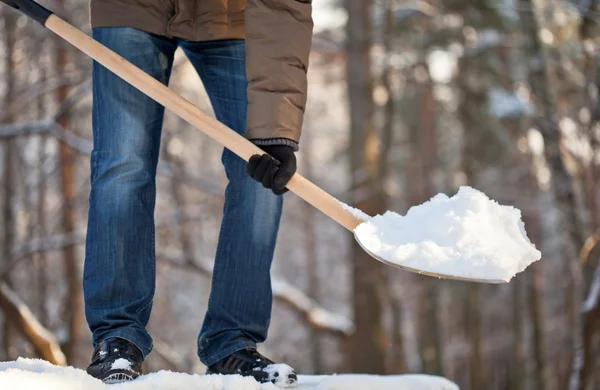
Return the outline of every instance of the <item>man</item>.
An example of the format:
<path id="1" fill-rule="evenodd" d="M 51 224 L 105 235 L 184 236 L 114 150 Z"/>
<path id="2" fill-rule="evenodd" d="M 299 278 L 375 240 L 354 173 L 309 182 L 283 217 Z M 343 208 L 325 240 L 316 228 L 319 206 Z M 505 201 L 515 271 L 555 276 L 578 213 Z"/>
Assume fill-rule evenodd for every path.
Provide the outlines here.
<path id="1" fill-rule="evenodd" d="M 268 154 L 253 156 L 248 164 L 226 149 L 221 157 L 229 182 L 227 188 L 208 309 L 197 343 L 199 358 L 212 374 L 237 374 L 252 376 L 261 382 L 273 382 L 283 387 L 296 385 L 296 373 L 286 365 L 276 365 L 256 351 L 256 344 L 265 341 L 270 321 L 272 299 L 270 271 L 282 208 L 282 194 L 296 167 L 295 151 L 298 147 L 306 98 L 306 74 L 312 34 L 311 0 L 91 0 L 91 22 L 95 39 L 165 84 L 169 81 L 175 50 L 181 48 L 194 66 L 206 88 L 218 120 L 257 144 Z M 146 329 L 150 314 L 155 286 L 155 236 L 153 216 L 156 196 L 155 181 L 164 108 L 98 64 L 93 65 L 93 129 L 94 147 L 91 158 L 91 189 L 84 280 L 86 318 L 93 335 L 95 350 L 87 373 L 109 383 L 134 379 L 141 374 L 142 363 L 151 351 L 153 342 Z"/>

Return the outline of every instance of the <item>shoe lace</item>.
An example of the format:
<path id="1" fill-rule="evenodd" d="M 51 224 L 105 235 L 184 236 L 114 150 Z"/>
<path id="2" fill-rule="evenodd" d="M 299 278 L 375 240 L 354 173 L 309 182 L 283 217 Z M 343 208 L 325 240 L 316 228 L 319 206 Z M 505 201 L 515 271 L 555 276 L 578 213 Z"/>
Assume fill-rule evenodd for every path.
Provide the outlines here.
<path id="1" fill-rule="evenodd" d="M 124 354 L 130 361 L 138 361 L 140 357 L 136 355 L 136 350 L 127 344 L 122 341 L 118 340 L 108 340 L 105 347 L 98 352 L 98 358 L 103 359 L 110 357 L 116 356 L 123 357 Z"/>
<path id="2" fill-rule="evenodd" d="M 275 363 L 261 354 L 256 350 L 254 349 L 249 349 L 247 350 L 249 354 L 249 355 L 253 357 L 259 362 L 263 362 L 267 364 L 273 364 Z"/>

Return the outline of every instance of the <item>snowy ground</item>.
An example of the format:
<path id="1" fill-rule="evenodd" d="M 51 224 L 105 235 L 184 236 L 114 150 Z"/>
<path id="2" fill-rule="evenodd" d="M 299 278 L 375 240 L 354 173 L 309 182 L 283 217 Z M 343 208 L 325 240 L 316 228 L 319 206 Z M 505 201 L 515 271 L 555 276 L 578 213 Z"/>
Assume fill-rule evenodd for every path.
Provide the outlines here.
<path id="1" fill-rule="evenodd" d="M 145 376 L 127 384 L 107 385 L 89 376 L 82 370 L 70 367 L 58 367 L 42 360 L 24 359 L 10 362 L 0 362 L 0 388 L 15 390 L 157 390 L 272 390 L 279 389 L 273 385 L 260 385 L 252 379 L 235 376 L 212 376 L 192 375 L 163 371 Z M 363 375 L 340 375 L 336 376 L 300 376 L 298 390 L 459 390 L 458 386 L 444 378 L 420 375 L 388 376 L 384 377 Z"/>

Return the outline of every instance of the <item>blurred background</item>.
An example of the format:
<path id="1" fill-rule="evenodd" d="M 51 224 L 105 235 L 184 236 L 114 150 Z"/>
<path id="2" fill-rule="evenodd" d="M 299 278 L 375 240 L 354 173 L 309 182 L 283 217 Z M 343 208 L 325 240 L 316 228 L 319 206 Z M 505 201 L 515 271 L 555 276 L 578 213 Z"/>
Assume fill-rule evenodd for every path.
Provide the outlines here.
<path id="1" fill-rule="evenodd" d="M 365 255 L 353 241 L 352 235 L 294 195 L 288 194 L 273 271 L 274 309 L 269 339 L 262 347 L 265 354 L 293 365 L 302 375 L 351 372 L 386 374 L 421 373 L 444 375 L 466 390 L 499 389 L 523 390 L 599 389 L 600 270 L 598 266 L 600 229 L 598 203 L 600 44 L 599 38 L 600 0 L 314 0 L 315 33 L 309 75 L 309 98 L 299 157 L 299 171 L 337 198 L 374 215 L 389 209 L 402 213 L 441 191 L 452 196 L 462 184 L 475 187 L 499 202 L 521 208 L 529 236 L 545 256 L 506 285 L 486 285 L 440 280 L 404 272 L 381 264 Z M 85 368 L 92 353 L 91 336 L 84 319 L 81 284 L 89 187 L 89 155 L 91 148 L 91 60 L 46 30 L 8 7 L 0 6 L 0 361 L 26 356 Z M 203 373 L 204 369 L 196 357 L 196 340 L 206 308 L 226 181 L 220 162 L 222 147 L 169 112 L 164 123 L 156 212 L 157 288 L 149 329 L 156 344 L 145 368 Z M 179 52 L 170 86 L 208 112 L 213 113 L 201 83 L 183 55 Z M 89 33 L 87 0 L 41 1 L 74 25 Z"/>

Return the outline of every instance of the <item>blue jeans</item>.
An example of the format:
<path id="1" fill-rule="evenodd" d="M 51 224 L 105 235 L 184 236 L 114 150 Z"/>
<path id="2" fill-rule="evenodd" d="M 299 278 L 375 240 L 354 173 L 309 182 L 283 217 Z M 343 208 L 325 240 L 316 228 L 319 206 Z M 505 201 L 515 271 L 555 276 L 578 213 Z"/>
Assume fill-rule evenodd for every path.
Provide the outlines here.
<path id="1" fill-rule="evenodd" d="M 156 192 L 155 178 L 158 159 L 164 108 L 100 65 L 93 63 L 93 149 L 91 157 L 91 189 L 83 284 L 86 318 L 93 335 L 94 346 L 106 338 L 119 337 L 132 342 L 147 356 L 154 345 L 146 327 L 150 316 L 155 288 L 155 235 L 154 212 Z M 236 351 L 265 341 L 270 321 L 272 301 L 270 271 L 282 209 L 282 196 L 276 196 L 251 179 L 245 171 L 246 162 L 225 148 L 221 159 L 229 181 L 225 194 L 224 212 L 215 260 L 212 288 L 206 315 L 198 340 L 198 354 L 202 362 L 208 366 Z M 243 40 L 196 42 L 165 38 L 128 28 L 97 28 L 92 31 L 94 38 L 163 83 L 168 84 L 176 48 L 181 47 L 197 71 L 207 91 L 218 120 L 242 135 L 245 131 L 247 105 L 245 65 L 245 45 Z"/>

